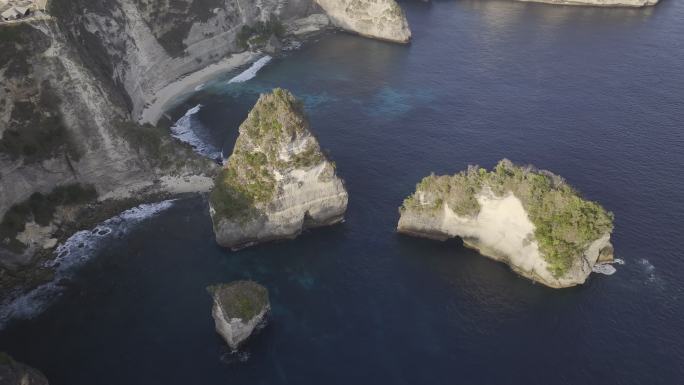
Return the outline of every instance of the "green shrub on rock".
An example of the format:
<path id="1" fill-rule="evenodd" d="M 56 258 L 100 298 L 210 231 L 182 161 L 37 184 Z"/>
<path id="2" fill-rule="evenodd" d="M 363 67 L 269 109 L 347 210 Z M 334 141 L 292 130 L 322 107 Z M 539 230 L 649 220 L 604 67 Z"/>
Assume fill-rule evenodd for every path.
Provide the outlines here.
<path id="1" fill-rule="evenodd" d="M 591 242 L 612 231 L 613 225 L 613 215 L 598 204 L 584 199 L 560 177 L 549 172 L 529 166 L 525 167 L 517 166 L 507 160 L 501 160 L 492 171 L 473 166 L 452 176 L 439 176 L 431 175 L 425 178 L 417 185 L 416 192 L 404 201 L 401 210 L 413 209 L 422 210 L 443 210 L 445 204 L 458 215 L 474 217 L 480 212 L 480 205 L 477 199 L 479 194 L 490 193 L 497 197 L 513 194 L 520 200 L 535 228 L 535 235 L 541 252 L 549 265 L 549 270 L 557 277 L 562 277 Z"/>

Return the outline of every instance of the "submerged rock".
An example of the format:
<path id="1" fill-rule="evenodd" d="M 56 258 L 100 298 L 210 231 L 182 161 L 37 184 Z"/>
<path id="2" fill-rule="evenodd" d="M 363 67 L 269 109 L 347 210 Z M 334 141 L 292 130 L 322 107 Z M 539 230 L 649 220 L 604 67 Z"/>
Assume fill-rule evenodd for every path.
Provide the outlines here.
<path id="1" fill-rule="evenodd" d="M 493 259 L 507 263 L 513 270 L 526 277 L 554 288 L 568 287 L 584 283 L 596 263 L 612 260 L 612 246 L 609 239 L 613 228 L 613 216 L 596 203 L 582 199 L 562 178 L 547 171 L 513 165 L 509 160 L 502 160 L 493 171 L 471 166 L 468 170 L 452 176 L 428 176 L 418 185 L 415 193 L 404 201 L 398 226 L 399 233 L 442 240 L 459 236 L 466 245 Z"/>
<path id="2" fill-rule="evenodd" d="M 232 154 L 216 180 L 214 189 L 210 196 L 210 211 L 217 243 L 225 247 L 237 249 L 270 240 L 295 238 L 304 229 L 334 224 L 342 221 L 347 207 L 348 197 L 341 179 L 336 176 L 335 165 L 325 157 L 316 139 L 309 130 L 302 103 L 286 90 L 276 89 L 272 93 L 262 95 L 239 130 L 239 135 Z"/>
<path id="3" fill-rule="evenodd" d="M 405 14 L 395 0 L 315 0 L 325 11 L 333 24 L 348 31 L 372 38 L 402 43 L 408 43 L 411 38 L 411 32 Z"/>
<path id="4" fill-rule="evenodd" d="M 270 303 L 267 288 L 252 281 L 237 281 L 233 283 L 214 285 L 207 288 L 213 298 L 213 304 L 212 315 L 214 319 L 216 331 L 222 336 L 231 349 L 235 350 L 259 327 L 265 326 L 267 319 L 267 315 L 270 310 Z"/>
<path id="5" fill-rule="evenodd" d="M 48 381 L 44 375 L 39 371 L 24 364 L 17 362 L 8 355 L 0 351 L 0 384 L 5 385 L 48 385 Z"/>

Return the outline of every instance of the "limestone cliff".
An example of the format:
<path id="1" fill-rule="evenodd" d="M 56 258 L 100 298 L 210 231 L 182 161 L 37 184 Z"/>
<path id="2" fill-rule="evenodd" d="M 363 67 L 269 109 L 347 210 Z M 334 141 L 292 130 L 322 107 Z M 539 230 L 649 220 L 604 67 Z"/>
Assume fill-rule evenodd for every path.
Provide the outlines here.
<path id="1" fill-rule="evenodd" d="M 213 299 L 212 313 L 216 330 L 234 351 L 249 338 L 255 330 L 266 325 L 268 314 L 271 308 L 267 289 L 253 281 L 238 281 L 227 284 L 214 285 L 207 288 Z"/>
<path id="2" fill-rule="evenodd" d="M 211 215 L 217 242 L 223 246 L 235 249 L 270 240 L 295 238 L 303 229 L 333 224 L 341 221 L 346 210 L 348 197 L 342 181 L 336 176 L 335 165 L 325 157 L 315 137 L 311 134 L 302 103 L 286 90 L 276 89 L 272 93 L 262 95 L 239 130 L 239 135 L 233 152 L 217 179 L 210 197 Z"/>
<path id="3" fill-rule="evenodd" d="M 55 19 L 1 27 L 0 50 L 11 53 L 0 58 L 0 199 L 0 269 L 19 267 L 30 263 L 35 252 L 54 247 L 62 227 L 75 222 L 80 215 L 77 208 L 111 199 L 144 200 L 148 197 L 168 190 L 163 181 L 206 173 L 207 178 L 213 177 L 212 162 L 196 157 L 189 147 L 178 144 L 168 136 L 165 129 L 148 126 L 139 126 L 131 122 L 124 98 L 108 79 L 89 69 L 88 58 L 81 55 Z M 3 283 L 11 274 L 1 274 L 0 287 L 5 288 Z"/>
<path id="4" fill-rule="evenodd" d="M 346 30 L 370 37 L 394 42 L 405 43 L 409 42 L 411 38 L 411 32 L 405 14 L 395 0 L 315 0 L 326 12 L 335 25 Z"/>
<path id="5" fill-rule="evenodd" d="M 481 254 L 506 263 L 515 271 L 526 277 L 554 288 L 568 287 L 584 283 L 596 263 L 612 259 L 611 237 L 613 216 L 596 203 L 584 200 L 561 178 L 549 172 L 528 167 L 518 167 L 504 159 L 491 173 L 476 166 L 453 176 L 429 176 L 418 185 L 415 193 L 406 199 L 401 209 L 398 231 L 406 234 L 442 240 L 459 236 L 466 245 L 479 250 Z"/>

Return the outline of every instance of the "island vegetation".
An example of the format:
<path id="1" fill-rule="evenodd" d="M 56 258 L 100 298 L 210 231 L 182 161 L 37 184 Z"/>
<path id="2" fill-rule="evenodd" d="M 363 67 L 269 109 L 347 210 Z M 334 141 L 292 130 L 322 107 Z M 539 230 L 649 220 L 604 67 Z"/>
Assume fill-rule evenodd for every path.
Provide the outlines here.
<path id="1" fill-rule="evenodd" d="M 416 192 L 404 201 L 401 210 L 413 209 L 424 210 L 442 210 L 445 204 L 458 215 L 474 217 L 480 212 L 480 205 L 477 198 L 482 192 L 490 192 L 499 198 L 512 193 L 520 200 L 535 228 L 535 237 L 538 241 L 540 250 L 548 264 L 550 272 L 556 277 L 562 277 L 589 244 L 604 234 L 613 231 L 613 215 L 597 203 L 585 199 L 562 178 L 547 171 L 528 166 L 524 167 L 518 166 L 507 160 L 501 160 L 492 171 L 475 166 L 451 176 L 437 176 L 433 174 L 425 178 L 417 185 Z"/>

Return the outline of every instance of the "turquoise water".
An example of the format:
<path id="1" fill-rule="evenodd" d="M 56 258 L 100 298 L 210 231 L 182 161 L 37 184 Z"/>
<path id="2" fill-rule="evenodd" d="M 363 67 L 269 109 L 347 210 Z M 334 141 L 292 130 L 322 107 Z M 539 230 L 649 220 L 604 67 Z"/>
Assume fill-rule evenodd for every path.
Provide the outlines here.
<path id="1" fill-rule="evenodd" d="M 347 384 L 351 383 L 434 384 L 678 384 L 684 379 L 683 286 L 682 192 L 684 93 L 684 2 L 664 0 L 657 8 L 641 10 L 574 8 L 494 1 L 404 3 L 415 37 L 411 46 L 397 46 L 340 33 L 327 35 L 284 58 L 273 59 L 253 80 L 240 84 L 217 83 L 197 93 L 173 113 L 180 118 L 191 106 L 203 105 L 195 117 L 211 143 L 230 152 L 239 125 L 260 93 L 280 85 L 304 99 L 314 130 L 346 181 L 351 200 L 345 224 L 309 232 L 294 241 L 263 245 L 238 252 L 224 251 L 214 243 L 205 198 L 183 199 L 130 232 L 103 241 L 100 251 L 68 283 L 63 296 L 37 318 L 12 322 L 0 335 L 0 348 L 43 370 L 54 384 Z M 491 168 L 502 157 L 552 170 L 616 214 L 615 254 L 627 263 L 612 276 L 593 275 L 585 286 L 564 290 L 547 289 L 514 275 L 506 266 L 482 257 L 453 241 L 442 243 L 399 236 L 394 232 L 400 203 L 429 172 L 453 173 L 475 163 Z M 246 278 L 257 280 L 269 288 L 273 305 L 272 322 L 237 355 L 230 355 L 213 328 L 207 284 Z"/>

